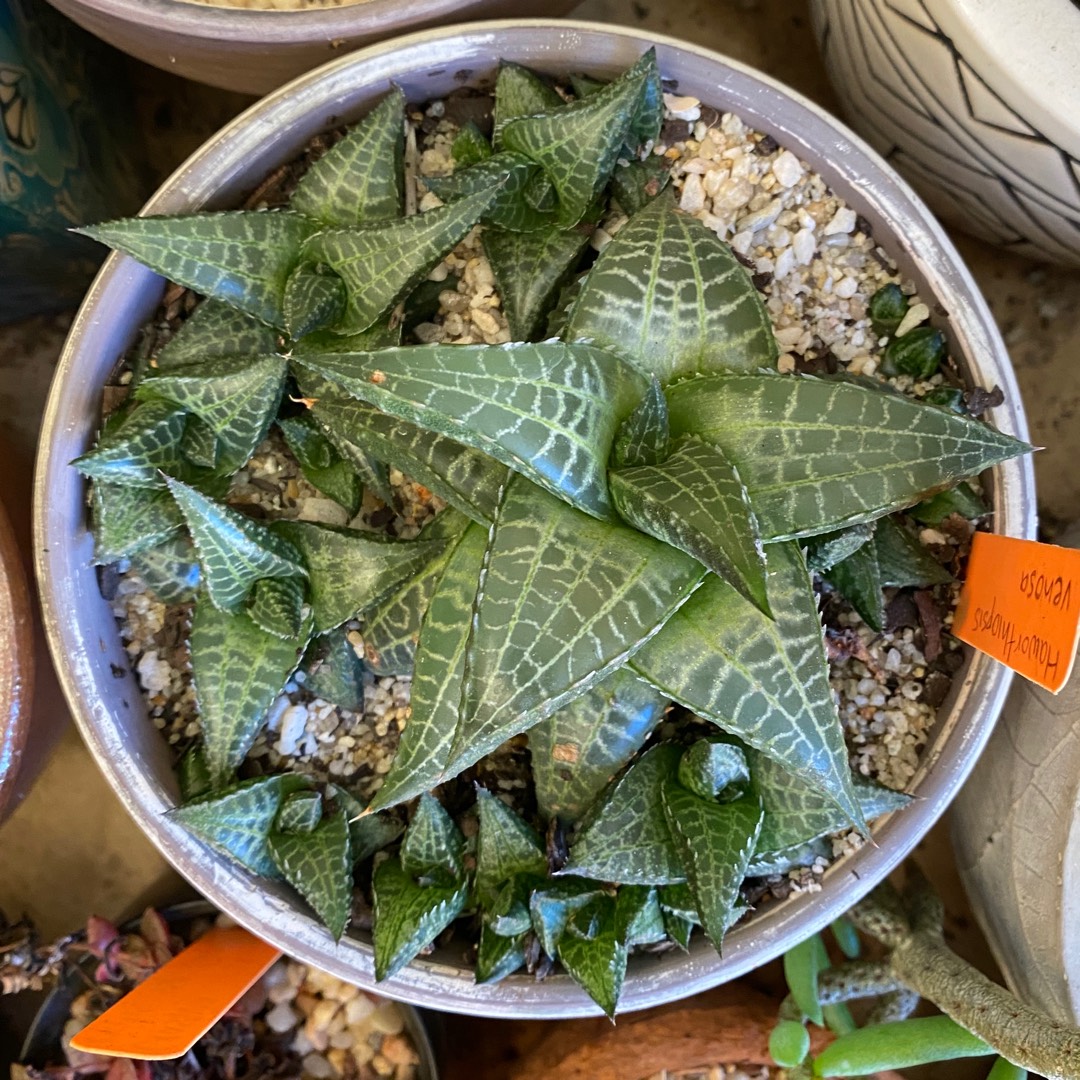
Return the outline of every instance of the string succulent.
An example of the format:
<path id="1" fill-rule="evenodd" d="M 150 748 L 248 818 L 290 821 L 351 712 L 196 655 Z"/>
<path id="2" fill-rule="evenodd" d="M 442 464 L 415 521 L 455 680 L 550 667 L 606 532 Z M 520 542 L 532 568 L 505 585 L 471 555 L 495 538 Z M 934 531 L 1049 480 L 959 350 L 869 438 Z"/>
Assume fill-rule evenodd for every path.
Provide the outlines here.
<path id="1" fill-rule="evenodd" d="M 174 818 L 255 873 L 288 880 L 338 937 L 348 925 L 354 866 L 384 848 L 372 875 L 377 976 L 390 977 L 464 914 L 480 927 L 476 977 L 488 981 L 556 960 L 612 1014 L 631 948 L 672 939 L 684 948 L 699 924 L 716 947 L 741 910 L 742 878 L 813 862 L 828 834 L 901 807 L 906 798 L 852 775 L 832 694 L 812 572 L 827 573 L 873 624 L 884 584 L 933 584 L 948 576 L 891 515 L 1029 448 L 967 415 L 919 402 L 869 380 L 780 375 L 769 317 L 746 271 L 718 236 L 675 207 L 663 162 L 647 152 L 663 120 L 660 77 L 652 51 L 610 84 L 580 81 L 570 102 L 533 73 L 506 63 L 497 77 L 492 136 L 467 126 L 454 144 L 455 172 L 430 184 L 443 205 L 405 215 L 403 159 L 404 96 L 395 89 L 304 175 L 286 208 L 117 221 L 85 231 L 207 298 L 151 363 L 136 368 L 132 396 L 76 465 L 92 482 L 97 560 L 128 559 L 165 602 L 194 601 L 189 652 L 203 740 L 181 763 L 185 797 Z M 346 706 L 361 694 L 362 667 L 342 627 L 360 619 L 367 667 L 378 675 L 411 673 L 411 716 L 384 784 L 366 807 L 340 785 L 321 788 L 296 774 L 250 777 L 244 761 L 273 701 L 300 665 L 313 691 Z M 389 502 L 393 466 L 449 504 L 414 540 L 303 522 L 256 522 L 227 503 L 228 483 L 276 422 L 309 480 L 354 513 L 363 489 Z M 417 345 L 402 335 L 431 302 L 430 270 L 478 224 L 515 341 L 501 346 Z M 481 790 L 476 837 L 431 794 L 516 735 L 528 734 L 537 810 L 530 822 Z M 716 734 L 663 742 L 655 731 L 674 702 Z M 586 251 L 590 229 L 616 203 L 630 220 L 591 266 Z M 537 832 L 551 824 L 572 839 L 568 860 L 550 857 Z"/>

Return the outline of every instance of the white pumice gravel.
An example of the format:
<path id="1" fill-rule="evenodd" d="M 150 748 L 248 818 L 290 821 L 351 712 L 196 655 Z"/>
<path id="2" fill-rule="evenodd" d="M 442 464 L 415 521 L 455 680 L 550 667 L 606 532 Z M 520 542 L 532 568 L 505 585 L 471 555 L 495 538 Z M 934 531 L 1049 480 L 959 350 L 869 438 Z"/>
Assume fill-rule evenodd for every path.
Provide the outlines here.
<path id="1" fill-rule="evenodd" d="M 406 1030 L 404 1010 L 397 1003 L 371 995 L 331 975 L 289 959 L 281 959 L 261 979 L 270 1007 L 261 1020 L 277 1035 L 293 1034 L 290 1047 L 302 1058 L 302 1080 L 335 1080 L 347 1076 L 362 1080 L 413 1080 L 420 1075 L 420 1056 Z"/>
<path id="2" fill-rule="evenodd" d="M 823 178 L 790 152 L 728 113 L 708 124 L 700 117 L 717 114 L 692 98 L 668 96 L 663 139 L 650 149 L 672 163 L 674 193 L 681 206 L 727 242 L 749 266 L 769 312 L 781 350 L 779 371 L 826 370 L 873 376 L 878 372 L 883 344 L 871 327 L 866 305 L 884 284 L 898 282 L 912 304 L 898 332 L 903 333 L 928 320 L 931 312 L 855 212 L 832 192 Z M 409 715 L 410 679 L 366 676 L 362 712 L 348 711 L 307 694 L 298 675 L 271 708 L 266 726 L 248 755 L 256 773 L 290 768 L 316 778 L 343 781 L 366 800 L 380 788 Z M 865 647 L 861 656 L 834 661 L 830 677 L 855 769 L 897 790 L 909 787 L 937 714 L 922 689 L 928 666 L 910 629 L 877 634 L 849 610 L 841 619 Z M 393 470 L 391 477 L 402 510 L 386 522 L 387 511 L 368 495 L 354 519 L 305 480 L 279 437 L 274 433 L 233 481 L 228 500 L 263 518 L 293 518 L 361 528 L 387 528 L 396 536 L 411 539 L 442 505 L 429 491 Z M 200 733 L 184 644 L 186 611 L 169 610 L 148 594 L 138 576 L 124 566 L 113 604 L 133 666 L 146 694 L 152 721 L 179 750 Z M 498 345 L 511 339 L 478 227 L 428 274 L 431 281 L 446 282 L 436 316 L 414 328 L 417 341 Z M 457 128 L 437 102 L 409 114 L 415 133 L 415 188 L 406 194 L 411 206 L 437 203 L 422 179 L 453 172 L 452 144 Z M 828 862 L 789 873 L 785 891 L 816 891 Z M 601 251 L 628 219 L 615 207 L 594 232 L 591 246 Z M 899 390 L 921 397 L 944 381 L 939 374 L 917 382 L 907 375 L 888 380 Z M 485 763 L 489 774 L 522 761 L 521 739 Z M 853 851 L 863 841 L 853 833 L 833 838 L 834 858 Z M 525 784 L 519 769 L 495 786 L 509 799 Z M 363 658 L 363 624 L 354 621 L 346 627 L 355 651 Z M 935 545 L 956 543 L 936 530 L 926 530 L 921 540 Z M 959 647 L 944 636 L 945 651 Z"/>

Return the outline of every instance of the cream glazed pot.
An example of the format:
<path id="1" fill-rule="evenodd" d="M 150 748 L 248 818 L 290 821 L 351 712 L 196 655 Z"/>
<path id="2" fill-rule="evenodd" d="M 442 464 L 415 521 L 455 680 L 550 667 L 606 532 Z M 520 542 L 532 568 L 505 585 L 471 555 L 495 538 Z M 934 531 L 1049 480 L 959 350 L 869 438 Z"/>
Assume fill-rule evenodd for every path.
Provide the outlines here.
<path id="1" fill-rule="evenodd" d="M 1030 257 L 1080 267 L 1080 4 L 1075 0 L 812 0 L 813 22 L 829 73 L 849 122 L 914 185 L 935 211 L 959 228 Z"/>
<path id="2" fill-rule="evenodd" d="M 1056 696 L 1019 678 L 1014 683 L 996 729 L 983 756 L 956 803 L 951 820 L 956 861 L 976 915 L 1008 983 L 1021 998 L 1065 1022 L 1080 1023 L 1080 674 L 1075 668 L 1067 686 Z M 1080 549 L 1080 527 L 1077 523 L 1057 543 Z"/>
<path id="3" fill-rule="evenodd" d="M 491 87 L 501 58 L 557 75 L 584 68 L 597 77 L 612 77 L 655 44 L 661 72 L 685 93 L 740 116 L 806 161 L 871 227 L 924 297 L 948 310 L 952 352 L 974 384 L 1002 386 L 1006 400 L 990 417 L 997 428 L 1024 439 L 1027 425 L 1008 357 L 983 299 L 940 226 L 922 203 L 877 155 L 826 112 L 763 75 L 698 46 L 599 24 L 553 20 L 517 20 L 425 32 L 355 53 L 304 77 L 263 100 L 212 138 L 167 181 L 143 212 L 161 214 L 234 206 L 273 169 L 295 157 L 315 133 L 365 114 L 394 82 L 415 102 L 437 97 L 462 85 L 461 71 L 470 85 Z M 112 254 L 77 315 L 54 381 L 46 413 L 36 477 L 36 552 L 52 653 L 83 735 L 120 798 L 166 857 L 215 905 L 292 956 L 367 988 L 375 988 L 370 937 L 347 936 L 337 945 L 290 890 L 252 876 L 215 853 L 165 815 L 179 797 L 165 741 L 149 722 L 109 605 L 99 593 L 86 517 L 85 484 L 69 462 L 88 447 L 100 422 L 101 385 L 162 298 L 164 280 L 127 257 Z M 750 971 L 832 921 L 902 860 L 952 801 L 989 735 L 1010 683 L 1010 673 L 986 656 L 968 653 L 924 749 L 912 787 L 918 797 L 908 809 L 876 823 L 875 841 L 828 869 L 820 893 L 799 895 L 765 908 L 726 938 L 723 958 L 701 937 L 689 951 L 632 958 L 620 1006 L 626 1012 L 687 996 Z M 377 992 L 446 1011 L 498 1016 L 550 1018 L 597 1014 L 598 1009 L 567 975 L 557 974 L 539 983 L 524 974 L 479 987 L 459 951 L 443 950 L 410 965 Z M 1033 536 L 1035 499 L 1031 462 L 1023 457 L 991 470 L 985 486 L 998 532 Z"/>

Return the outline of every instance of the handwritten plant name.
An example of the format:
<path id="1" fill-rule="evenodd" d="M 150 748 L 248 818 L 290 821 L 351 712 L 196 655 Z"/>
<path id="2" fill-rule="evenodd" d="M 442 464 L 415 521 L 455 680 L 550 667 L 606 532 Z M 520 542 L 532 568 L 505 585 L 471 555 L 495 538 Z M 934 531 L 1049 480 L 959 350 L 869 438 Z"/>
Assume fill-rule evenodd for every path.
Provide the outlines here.
<path id="1" fill-rule="evenodd" d="M 1001 645 L 1001 658 L 1009 665 L 1015 656 L 1018 660 L 1024 658 L 1040 666 L 1044 682 L 1057 675 L 1061 661 L 1060 649 L 1050 640 L 1037 632 L 1019 629 L 1012 618 L 1001 614 L 997 609 L 996 594 L 989 609 L 980 606 L 975 608 L 974 615 L 975 630 L 988 634 Z M 1065 613 L 1070 612 L 1072 601 L 1072 580 L 1061 575 L 1049 575 L 1037 570 L 1026 570 L 1020 574 L 1019 590 L 1022 597 L 1038 605 L 1051 607 Z"/>

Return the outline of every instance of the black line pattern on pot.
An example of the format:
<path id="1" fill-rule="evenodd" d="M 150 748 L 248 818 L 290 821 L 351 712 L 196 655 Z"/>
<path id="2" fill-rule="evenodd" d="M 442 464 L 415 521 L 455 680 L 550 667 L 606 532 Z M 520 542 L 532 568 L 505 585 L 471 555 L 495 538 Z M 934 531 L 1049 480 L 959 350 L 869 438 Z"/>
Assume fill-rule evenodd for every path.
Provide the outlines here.
<path id="1" fill-rule="evenodd" d="M 924 0 L 815 0 L 815 28 L 834 83 L 848 88 L 845 109 L 879 151 L 911 179 L 940 214 L 960 222 L 971 231 L 1030 256 L 1080 263 L 1080 162 L 1017 112 L 982 78 L 932 16 Z M 1018 171 L 1012 162 L 1033 155 L 1042 161 L 1039 181 Z M 918 67 L 905 57 L 909 41 L 917 45 L 921 59 Z"/>

